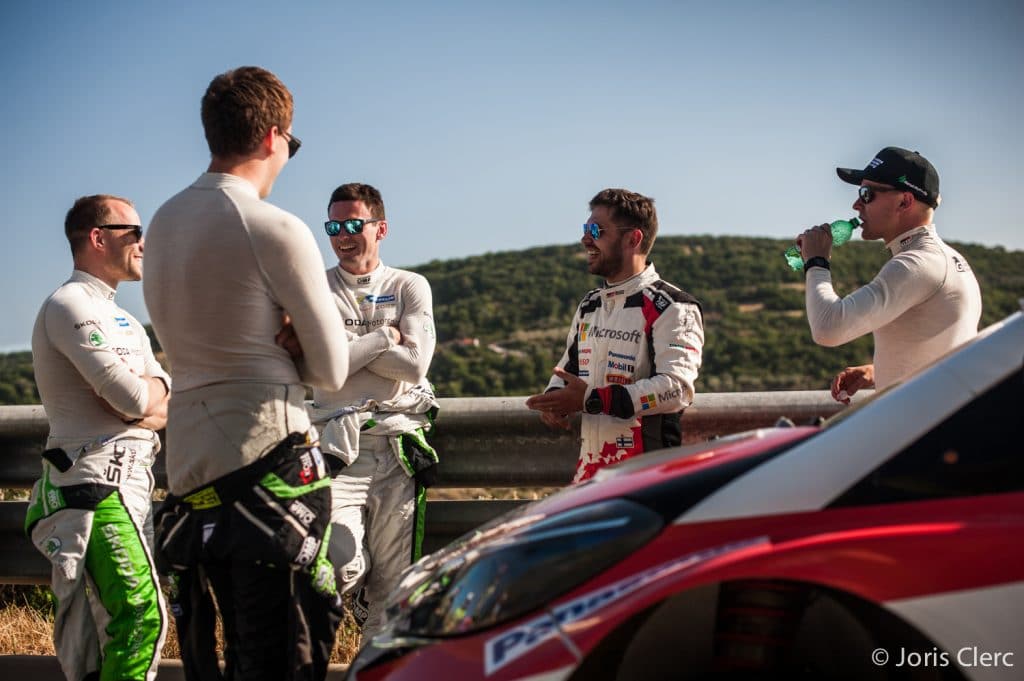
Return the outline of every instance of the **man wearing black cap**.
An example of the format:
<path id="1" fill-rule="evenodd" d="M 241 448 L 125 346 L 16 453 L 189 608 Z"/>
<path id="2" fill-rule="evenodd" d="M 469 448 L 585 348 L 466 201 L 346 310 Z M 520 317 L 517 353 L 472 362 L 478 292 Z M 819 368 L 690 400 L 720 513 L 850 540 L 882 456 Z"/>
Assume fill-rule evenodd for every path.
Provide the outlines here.
<path id="1" fill-rule="evenodd" d="M 977 334 L 982 304 L 979 286 L 965 258 L 939 238 L 932 220 L 940 201 L 939 176 L 932 164 L 918 153 L 895 147 L 883 148 L 863 170 L 836 168 L 842 181 L 860 186 L 853 207 L 859 212 L 864 240 L 883 239 L 892 256 L 871 282 L 841 299 L 832 287 L 829 259 L 832 243 L 829 224 L 809 228 L 796 239 L 805 262 L 806 290 L 805 298 L 809 325 L 815 342 L 828 347 L 844 344 L 869 332 L 875 336 L 874 364 L 846 368 L 832 380 L 832 397 L 845 403 L 858 389 L 872 387 L 883 388 L 906 377 Z"/>

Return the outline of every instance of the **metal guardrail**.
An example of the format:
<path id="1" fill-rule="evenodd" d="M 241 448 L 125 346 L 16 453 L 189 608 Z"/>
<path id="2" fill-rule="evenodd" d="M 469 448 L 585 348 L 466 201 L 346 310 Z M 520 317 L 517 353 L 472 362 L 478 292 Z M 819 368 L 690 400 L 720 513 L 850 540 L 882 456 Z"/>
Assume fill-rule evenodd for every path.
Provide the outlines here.
<path id="1" fill-rule="evenodd" d="M 490 397 L 486 398 L 441 398 L 435 433 L 430 437 L 442 458 L 438 488 L 496 488 L 562 486 L 571 481 L 579 451 L 578 428 L 571 432 L 548 430 L 524 404 L 525 397 Z M 843 408 L 825 391 L 788 391 L 784 392 L 721 393 L 698 394 L 683 418 L 684 443 L 700 442 L 710 438 L 774 424 L 782 416 L 800 425 L 834 414 Z M 40 472 L 39 455 L 43 449 L 49 426 L 42 406 L 0 406 L 0 488 L 29 488 Z M 32 546 L 22 531 L 26 502 L 0 502 L 0 583 L 47 583 L 50 565 Z M 429 501 L 427 511 L 427 533 L 424 549 L 436 550 L 458 536 L 523 502 L 519 501 Z M 167 484 L 161 455 L 155 468 L 158 487 Z"/>

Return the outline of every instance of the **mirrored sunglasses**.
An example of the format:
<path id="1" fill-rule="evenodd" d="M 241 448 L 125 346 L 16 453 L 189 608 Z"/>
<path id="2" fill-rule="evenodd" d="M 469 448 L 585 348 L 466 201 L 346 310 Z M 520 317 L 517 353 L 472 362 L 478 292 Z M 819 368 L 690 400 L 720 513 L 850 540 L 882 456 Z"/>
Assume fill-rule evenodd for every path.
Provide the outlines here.
<path id="1" fill-rule="evenodd" d="M 877 193 L 896 192 L 903 192 L 903 189 L 895 187 L 876 187 L 863 185 L 858 188 L 858 193 L 860 201 L 865 204 L 871 203 L 876 197 Z"/>
<path id="2" fill-rule="evenodd" d="M 610 229 L 615 229 L 616 231 L 623 232 L 631 231 L 638 228 L 634 227 L 618 228 L 606 228 L 597 223 L 583 223 L 583 236 L 589 236 L 594 240 L 599 239 L 602 234 Z"/>
<path id="3" fill-rule="evenodd" d="M 325 230 L 328 236 L 332 237 L 337 236 L 343 231 L 349 235 L 353 235 L 361 233 L 365 225 L 382 221 L 378 219 L 364 220 L 362 219 L 348 219 L 343 221 L 331 220 L 324 222 Z"/>

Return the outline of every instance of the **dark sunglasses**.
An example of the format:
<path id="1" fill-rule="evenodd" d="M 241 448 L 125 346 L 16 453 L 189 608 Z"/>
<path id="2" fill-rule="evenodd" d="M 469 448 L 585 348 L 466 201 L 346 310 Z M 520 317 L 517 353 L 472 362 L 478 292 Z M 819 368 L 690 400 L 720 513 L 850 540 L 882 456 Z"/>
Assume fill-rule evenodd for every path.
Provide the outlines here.
<path id="1" fill-rule="evenodd" d="M 328 236 L 333 237 L 339 235 L 344 230 L 347 234 L 352 235 L 358 234 L 362 232 L 365 225 L 382 221 L 379 219 L 373 219 L 369 220 L 357 219 L 348 219 L 343 221 L 331 220 L 324 222 L 325 230 Z"/>
<path id="2" fill-rule="evenodd" d="M 601 235 L 609 229 L 601 226 L 597 223 L 583 223 L 583 232 L 584 236 L 588 235 L 595 240 L 599 239 Z M 621 232 L 636 230 L 636 227 L 630 227 L 628 228 L 613 228 Z"/>
<path id="3" fill-rule="evenodd" d="M 122 225 L 115 224 L 111 225 L 100 225 L 98 228 L 110 230 L 132 230 L 136 240 L 137 241 L 141 240 L 143 235 L 142 227 L 138 225 Z"/>
<path id="4" fill-rule="evenodd" d="M 281 132 L 282 135 L 285 136 L 287 141 L 289 158 L 294 157 L 301 146 L 302 143 L 300 139 L 287 132 Z"/>
<path id="5" fill-rule="evenodd" d="M 876 198 L 876 194 L 888 192 L 902 192 L 906 190 L 895 187 L 876 187 L 863 185 L 858 188 L 858 193 L 860 201 L 864 204 L 869 204 Z"/>

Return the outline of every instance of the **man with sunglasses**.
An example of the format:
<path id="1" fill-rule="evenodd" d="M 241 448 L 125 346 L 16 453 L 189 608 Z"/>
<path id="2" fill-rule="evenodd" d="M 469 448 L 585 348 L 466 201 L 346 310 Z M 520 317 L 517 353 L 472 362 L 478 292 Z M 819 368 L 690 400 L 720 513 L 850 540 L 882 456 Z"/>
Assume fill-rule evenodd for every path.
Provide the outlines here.
<path id="1" fill-rule="evenodd" d="M 331 484 L 304 403 L 306 385 L 337 391 L 348 373 L 348 346 L 338 341 L 346 332 L 328 289 L 320 252 L 308 227 L 295 216 L 263 200 L 301 143 L 291 132 L 294 99 L 276 75 L 257 67 L 241 67 L 214 77 L 202 98 L 201 118 L 212 158 L 207 172 L 157 210 L 149 232 L 150 258 L 144 292 L 153 325 L 176 375 L 176 394 L 169 407 L 167 472 L 174 503 L 166 502 L 157 519 L 157 555 L 171 570 L 177 585 L 176 614 L 187 678 L 220 678 L 214 645 L 212 588 L 223 624 L 228 675 L 246 679 L 324 678 L 341 606 L 327 554 Z"/>
<path id="2" fill-rule="evenodd" d="M 864 240 L 883 239 L 892 256 L 872 281 L 842 299 L 833 291 L 830 269 L 831 235 L 828 224 L 807 229 L 796 239 L 805 261 L 807 315 L 814 342 L 830 347 L 844 344 L 869 332 L 874 334 L 874 363 L 845 369 L 834 378 L 830 389 L 835 400 L 849 403 L 849 397 L 864 387 L 882 389 L 920 369 L 976 334 L 983 304 L 978 283 L 965 258 L 939 238 L 932 220 L 940 201 L 938 173 L 932 164 L 918 152 L 889 146 L 878 153 L 863 170 L 836 168 L 841 181 L 860 186 L 853 208 L 859 212 Z"/>
<path id="3" fill-rule="evenodd" d="M 677 445 L 681 443 L 681 415 L 694 398 L 694 385 L 701 363 L 704 338 L 701 307 L 697 300 L 674 285 L 663 281 L 647 259 L 658 231 L 653 199 L 625 189 L 603 189 L 590 202 L 591 215 L 583 228 L 582 243 L 586 251 L 589 273 L 605 278 L 603 286 L 587 293 L 578 307 L 568 333 L 565 350 L 544 393 L 528 398 L 526 406 L 540 412 L 541 419 L 548 427 L 570 429 L 569 416 L 582 410 L 580 456 L 573 482 L 589 479 L 601 468 L 651 450 Z"/>
<path id="4" fill-rule="evenodd" d="M 79 198 L 66 216 L 65 229 L 75 263 L 71 278 L 43 303 L 31 337 L 36 382 L 51 426 L 42 463 L 43 473 L 33 490 L 25 526 L 37 547 L 52 563 L 52 588 L 57 600 L 53 640 L 63 671 L 69 679 L 99 678 L 140 680 L 154 679 L 166 630 L 165 608 L 151 551 L 153 475 L 150 470 L 161 443 L 155 432 L 164 427 L 171 379 L 156 361 L 143 325 L 113 301 L 117 287 L 121 281 L 139 281 L 142 276 L 143 241 L 140 218 L 129 200 L 105 194 Z"/>
<path id="5" fill-rule="evenodd" d="M 340 264 L 327 271 L 328 283 L 345 325 L 350 354 L 349 377 L 341 390 L 315 389 L 313 411 L 316 422 L 326 421 L 321 438 L 323 452 L 341 464 L 332 484 L 333 496 L 331 555 L 342 591 L 355 591 L 355 615 L 366 638 L 379 629 L 385 597 L 398 585 L 401 572 L 420 556 L 426 488 L 436 467 L 437 456 L 426 440 L 437 405 L 426 377 L 436 344 L 430 285 L 422 275 L 382 264 L 379 249 L 389 230 L 381 193 L 369 184 L 352 183 L 339 186 L 330 197 L 325 229 Z"/>

